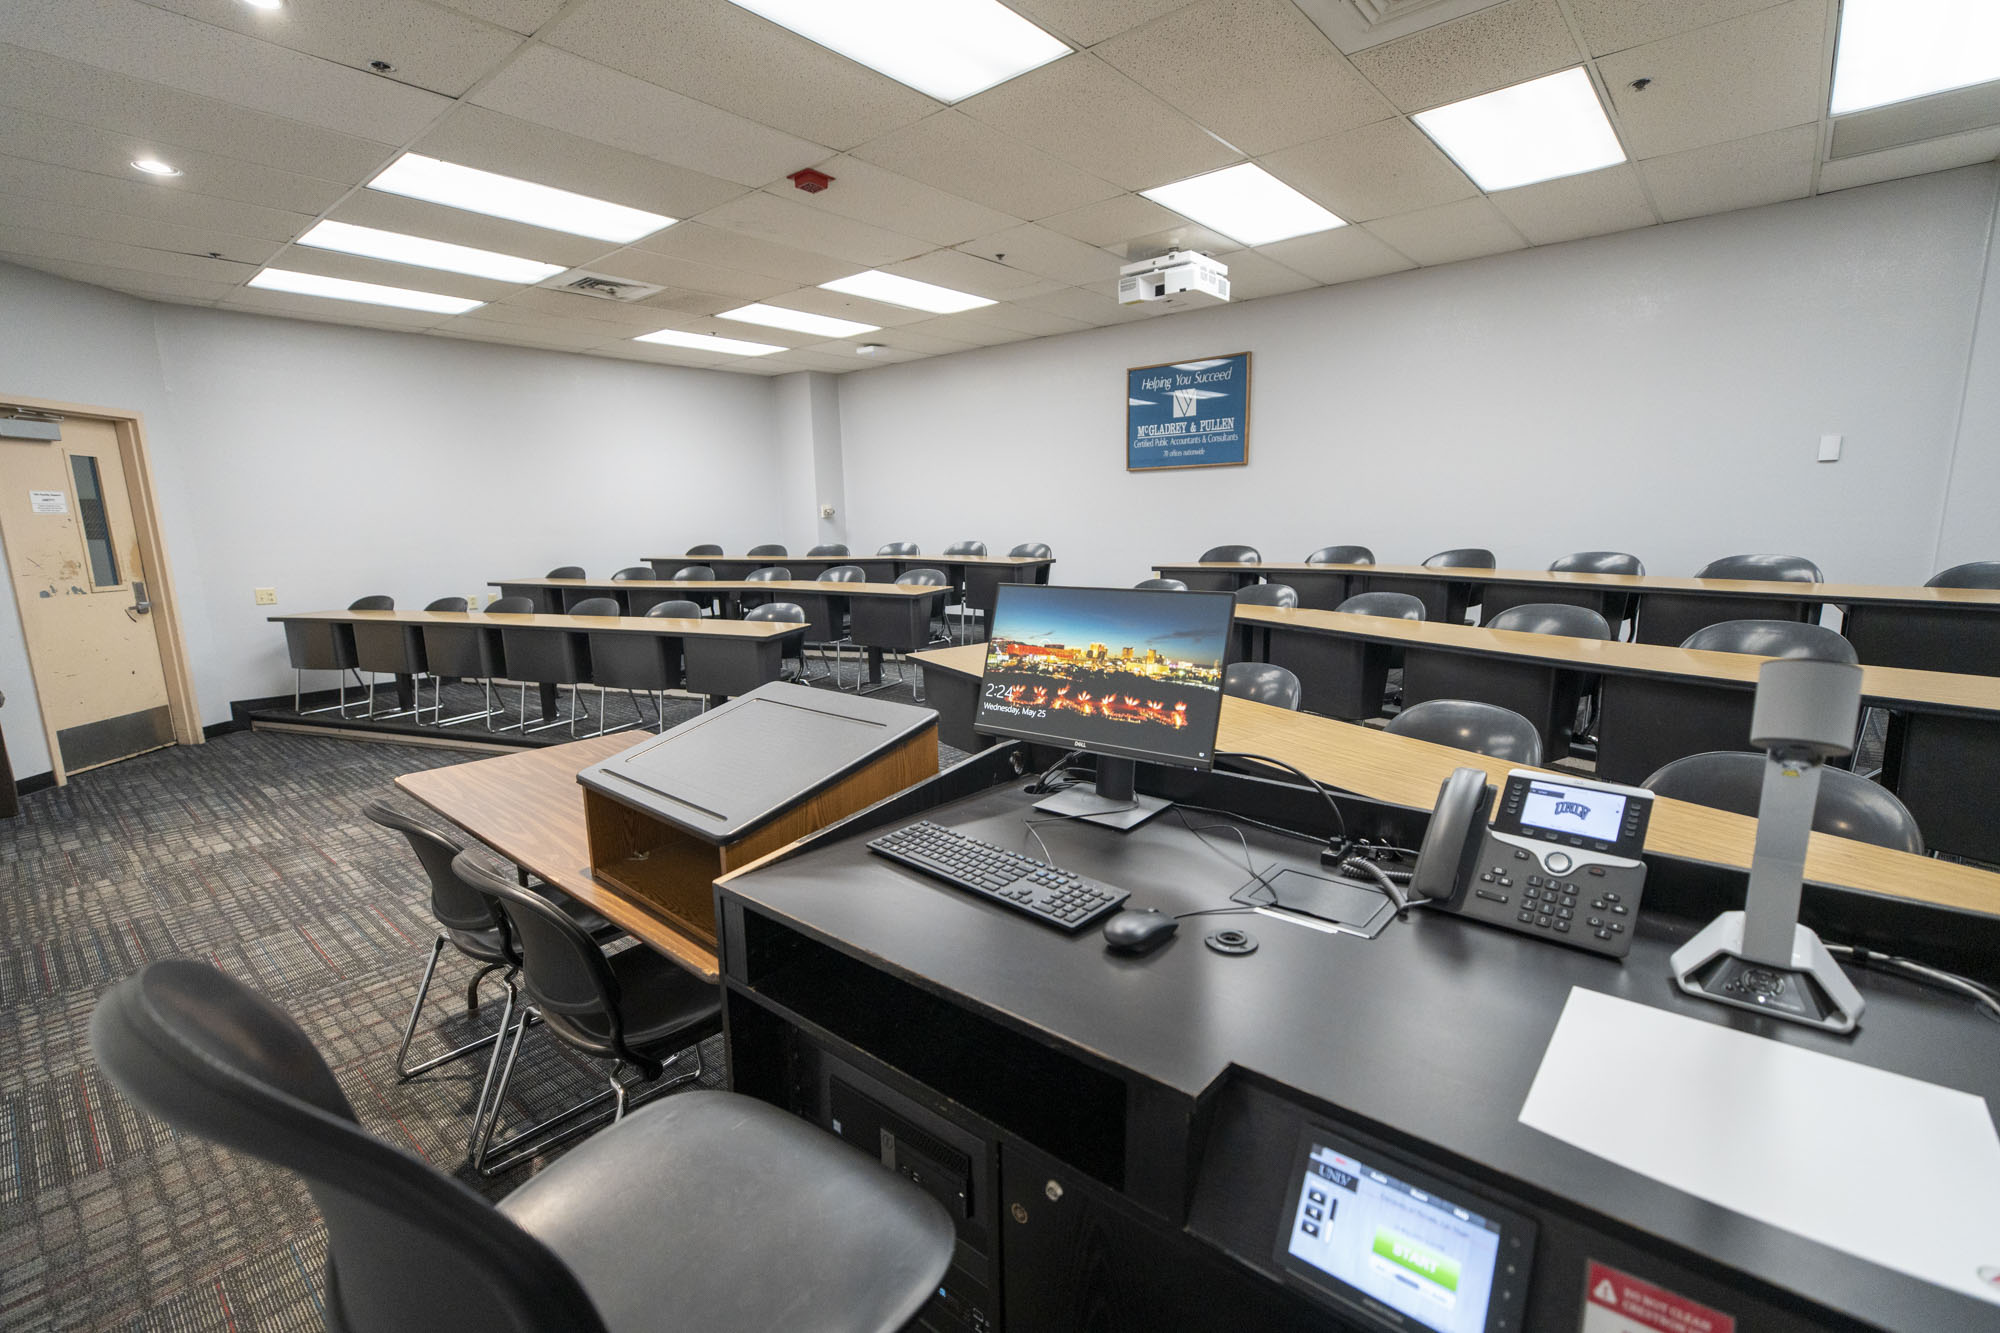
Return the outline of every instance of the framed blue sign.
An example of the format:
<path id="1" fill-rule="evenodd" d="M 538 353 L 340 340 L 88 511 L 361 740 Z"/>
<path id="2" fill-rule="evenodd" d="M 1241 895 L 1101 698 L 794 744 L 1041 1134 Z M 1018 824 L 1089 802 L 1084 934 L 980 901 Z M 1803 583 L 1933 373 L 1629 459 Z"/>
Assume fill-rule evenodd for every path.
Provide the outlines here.
<path id="1" fill-rule="evenodd" d="M 1127 468 L 1132 471 L 1247 464 L 1247 424 L 1250 383 L 1250 352 L 1128 369 Z"/>

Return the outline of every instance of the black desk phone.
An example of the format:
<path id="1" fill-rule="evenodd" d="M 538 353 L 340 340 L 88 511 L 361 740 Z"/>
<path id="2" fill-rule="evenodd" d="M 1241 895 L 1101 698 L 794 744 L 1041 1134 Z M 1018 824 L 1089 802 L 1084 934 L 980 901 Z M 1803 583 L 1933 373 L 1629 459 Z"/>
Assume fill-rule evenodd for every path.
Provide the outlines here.
<path id="1" fill-rule="evenodd" d="M 1457 768 L 1444 782 L 1410 884 L 1411 897 L 1431 899 L 1431 907 L 1619 959 L 1629 952 L 1646 874 L 1642 853 L 1654 795 L 1642 789 L 1521 769 L 1511 770 L 1489 826 L 1495 791 L 1480 768 Z"/>

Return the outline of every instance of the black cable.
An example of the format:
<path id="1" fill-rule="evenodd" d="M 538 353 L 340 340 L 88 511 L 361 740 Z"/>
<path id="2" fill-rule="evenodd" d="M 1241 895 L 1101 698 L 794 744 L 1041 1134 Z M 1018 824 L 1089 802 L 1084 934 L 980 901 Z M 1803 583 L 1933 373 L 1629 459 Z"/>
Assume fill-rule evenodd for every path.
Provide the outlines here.
<path id="1" fill-rule="evenodd" d="M 1995 1021 L 2000 1021 L 2000 992 L 1983 983 L 1912 960 L 1861 947 L 1830 943 L 1825 946 L 1830 954 L 1851 959 L 1856 964 L 1890 970 L 1904 976 L 1955 991 L 1971 999 L 1979 1011 Z"/>
<path id="2" fill-rule="evenodd" d="M 1333 816 L 1338 833 L 1338 839 L 1343 852 L 1351 843 L 1343 815 L 1330 790 L 1302 770 L 1287 762 L 1267 756 L 1245 752 L 1218 752 L 1216 757 L 1245 760 L 1260 763 L 1289 772 L 1299 778 L 1307 787 L 1324 797 Z"/>

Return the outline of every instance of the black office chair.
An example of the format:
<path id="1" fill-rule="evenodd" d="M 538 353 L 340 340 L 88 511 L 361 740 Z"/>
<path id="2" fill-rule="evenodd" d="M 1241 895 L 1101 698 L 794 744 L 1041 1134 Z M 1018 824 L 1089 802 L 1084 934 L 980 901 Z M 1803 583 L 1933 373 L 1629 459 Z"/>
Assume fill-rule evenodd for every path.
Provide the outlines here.
<path id="1" fill-rule="evenodd" d="M 621 607 L 615 597 L 593 597 L 580 600 L 571 607 L 567 614 L 575 616 L 617 617 L 621 616 Z"/>
<path id="2" fill-rule="evenodd" d="M 877 556 L 904 557 L 912 557 L 922 555 L 919 545 L 914 542 L 896 541 L 885 543 L 878 548 Z"/>
<path id="3" fill-rule="evenodd" d="M 907 571 L 895 579 L 896 584 L 904 586 L 922 586 L 938 588 L 939 594 L 933 600 L 927 620 L 927 625 L 934 617 L 939 627 L 931 630 L 928 640 L 930 644 L 949 644 L 951 640 L 947 629 L 943 628 L 945 605 L 949 597 L 950 581 L 942 570 L 929 567 L 919 567 Z M 913 700 L 920 703 L 925 701 L 920 672 L 910 681 Z M 899 665 L 899 673 L 904 668 Z"/>
<path id="4" fill-rule="evenodd" d="M 418 713 L 417 709 L 401 709 L 378 715 L 375 706 L 378 674 L 407 675 L 414 679 L 428 673 L 428 666 L 424 654 L 420 627 L 412 625 L 357 622 L 352 625 L 357 678 L 365 672 L 368 694 L 364 716 L 369 719 L 389 719 Z M 349 610 L 388 611 L 395 609 L 393 598 L 387 595 L 369 595 L 350 603 Z"/>
<path id="5" fill-rule="evenodd" d="M 1957 565 L 1941 571 L 1928 580 L 1925 586 L 1935 588 L 2000 589 L 2000 561 L 1976 561 Z"/>
<path id="6" fill-rule="evenodd" d="M 1422 599 L 1410 594 L 1386 591 L 1363 592 L 1347 598 L 1335 608 L 1336 612 L 1417 621 L 1426 620 L 1426 608 Z"/>
<path id="7" fill-rule="evenodd" d="M 1388 723 L 1385 731 L 1528 766 L 1539 766 L 1542 761 L 1542 742 L 1532 722 L 1510 709 L 1476 701 L 1456 699 L 1432 699 L 1406 708 Z"/>
<path id="8" fill-rule="evenodd" d="M 1604 616 L 1591 608 L 1561 603 L 1525 603 L 1510 608 L 1494 616 L 1485 626 L 1490 629 L 1601 640 L 1609 640 L 1612 636 L 1611 628 Z"/>
<path id="9" fill-rule="evenodd" d="M 1286 667 L 1263 663 L 1239 662 L 1226 666 L 1222 687 L 1224 694 L 1295 711 L 1301 707 L 1302 689 L 1298 677 Z"/>
<path id="10" fill-rule="evenodd" d="M 1565 555 L 1550 563 L 1548 567 L 1551 572 L 1580 572 L 1621 575 L 1643 576 L 1645 572 L 1643 562 L 1631 554 L 1612 551 L 1583 551 Z"/>
<path id="11" fill-rule="evenodd" d="M 1237 605 L 1258 605 L 1289 609 L 1298 607 L 1297 591 L 1289 585 L 1271 582 L 1245 586 L 1234 591 L 1234 597 Z"/>
<path id="12" fill-rule="evenodd" d="M 1306 557 L 1305 563 L 1309 565 L 1372 565 L 1376 563 L 1374 553 L 1368 547 L 1356 545 L 1335 545 L 1320 548 Z"/>
<path id="13" fill-rule="evenodd" d="M 296 1023 L 267 999 L 205 963 L 172 958 L 152 963 L 105 994 L 92 1015 L 89 1040 L 98 1065 L 128 1100 L 179 1129 L 303 1176 L 328 1230 L 322 1317 L 331 1333 L 416 1329 L 431 1333 L 610 1333 L 657 1328 L 664 1317 L 686 1328 L 780 1328 L 809 1311 L 824 1327 L 900 1329 L 935 1291 L 953 1256 L 954 1234 L 947 1213 L 925 1193 L 802 1119 L 735 1093 L 695 1091 L 650 1107 L 551 1164 L 496 1206 L 415 1157 L 363 1130 L 331 1070 Z"/>
<path id="14" fill-rule="evenodd" d="M 465 613 L 470 609 L 468 599 L 460 596 L 448 596 L 433 600 L 425 606 L 424 611 L 434 613 Z"/>
<path id="15" fill-rule="evenodd" d="M 715 581 L 717 577 L 713 567 L 702 565 L 682 566 L 671 577 L 671 581 L 680 582 Z"/>
<path id="16" fill-rule="evenodd" d="M 689 619 L 699 619 L 702 615 L 702 608 L 696 602 L 680 599 L 675 599 L 655 604 L 644 613 L 648 617 L 655 617 Z"/>
<path id="17" fill-rule="evenodd" d="M 1739 554 L 1713 560 L 1696 573 L 1696 578 L 1764 581 L 1823 582 L 1824 578 L 1818 566 L 1810 560 L 1800 556 L 1779 554 Z"/>
<path id="18" fill-rule="evenodd" d="M 532 598 L 525 596 L 508 596 L 494 599 L 486 608 L 486 614 L 491 615 L 522 614 L 536 614 L 536 604 Z"/>
<path id="19" fill-rule="evenodd" d="M 1421 563 L 1425 568 L 1453 568 L 1492 569 L 1497 567 L 1497 560 L 1493 551 L 1483 548 L 1453 548 L 1432 554 Z"/>
<path id="20" fill-rule="evenodd" d="M 1144 590 L 1148 589 L 1180 592 L 1189 591 L 1188 585 L 1184 581 L 1171 578 L 1154 578 L 1141 581 L 1133 586 L 1136 589 Z"/>
<path id="21" fill-rule="evenodd" d="M 830 567 L 817 576 L 817 581 L 838 583 L 843 582 L 867 582 L 867 572 L 859 565 L 848 564 Z"/>
<path id="22" fill-rule="evenodd" d="M 642 691 L 654 701 L 653 722 L 664 728 L 664 692 L 681 687 L 684 678 L 678 645 L 670 636 L 595 629 L 585 635 L 591 683 L 596 686 L 599 700 L 598 730 L 593 735 L 647 724 L 648 718 L 639 697 Z M 607 692 L 610 687 L 625 691 L 635 710 L 635 721 L 616 728 L 609 728 Z M 618 603 L 612 598 L 593 598 L 577 603 L 569 613 L 574 616 L 619 615 Z M 646 615 L 657 615 L 654 607 Z"/>
<path id="23" fill-rule="evenodd" d="M 492 731 L 492 719 L 504 712 L 496 708 L 492 682 L 505 674 L 499 636 L 483 626 L 468 624 L 426 624 L 421 627 L 424 652 L 434 690 L 432 725 L 439 726 L 483 720 Z M 452 680 L 479 681 L 484 693 L 484 710 L 443 718 L 443 685 Z M 445 596 L 427 605 L 426 611 L 466 613 L 470 608 L 467 598 Z M 422 720 L 421 691 L 419 686 L 417 717 Z"/>
<path id="24" fill-rule="evenodd" d="M 945 548 L 944 556 L 969 556 L 984 557 L 988 555 L 988 547 L 983 541 L 966 540 L 951 543 Z"/>
<path id="25" fill-rule="evenodd" d="M 1823 766 L 1812 826 L 1815 831 L 1921 856 L 1926 846 L 1913 815 L 1894 795 L 1875 782 L 1840 769 Z M 1674 760 L 1649 776 L 1641 785 L 1662 796 L 1755 817 L 1761 801 L 1766 757 L 1755 752 L 1706 752 Z"/>
<path id="26" fill-rule="evenodd" d="M 1857 664 L 1858 657 L 1851 643 L 1836 631 L 1821 625 L 1792 621 L 1746 619 L 1719 622 L 1696 631 L 1680 644 L 1683 649 L 1748 654 L 1778 658 L 1808 658 Z"/>
<path id="27" fill-rule="evenodd" d="M 648 565 L 628 567 L 616 571 L 611 577 L 612 582 L 621 582 L 639 580 L 651 581 L 655 576 L 653 569 Z"/>
<path id="28" fill-rule="evenodd" d="M 760 605 L 746 612 L 743 618 L 746 622 L 767 622 L 806 625 L 810 621 L 803 607 L 791 602 L 775 601 Z M 796 660 L 797 673 L 794 679 L 797 683 L 809 684 L 805 651 L 805 633 L 802 629 L 796 636 L 788 636 L 782 643 L 780 651 Z"/>
<path id="29" fill-rule="evenodd" d="M 846 557 L 850 555 L 849 546 L 843 543 L 829 543 L 812 546 L 807 553 L 808 557 Z"/>
<path id="30" fill-rule="evenodd" d="M 518 722 L 503 730 L 539 731 L 567 723 L 574 738 L 578 716 L 589 717 L 582 705 L 581 691 L 575 688 L 591 679 L 588 652 L 583 635 L 546 625 L 503 624 L 501 629 L 502 649 L 507 666 L 506 675 L 519 686 Z M 527 690 L 530 685 L 571 686 L 568 714 L 551 717 L 532 727 L 527 724 Z M 516 600 L 533 605 L 524 598 Z"/>
<path id="31" fill-rule="evenodd" d="M 766 566 L 753 570 L 744 576 L 745 580 L 754 582 L 789 581 L 794 577 L 789 567 L 777 566 Z"/>
<path id="32" fill-rule="evenodd" d="M 690 547 L 685 554 L 690 557 L 712 557 L 725 555 L 724 547 L 709 542 L 708 544 L 700 544 Z"/>
<path id="33" fill-rule="evenodd" d="M 1047 543 L 1020 543 L 1010 549 L 1009 556 L 1015 558 L 1044 559 L 1052 558 L 1052 549 Z"/>
<path id="34" fill-rule="evenodd" d="M 386 595 L 369 595 L 357 599 L 349 604 L 348 610 L 359 611 L 389 611 L 394 609 L 393 597 Z"/>
<path id="35" fill-rule="evenodd" d="M 1257 564 L 1261 563 L 1261 555 L 1256 548 L 1245 545 L 1223 545 L 1210 548 L 1202 553 L 1197 563 L 1228 563 Z"/>
<path id="36" fill-rule="evenodd" d="M 746 554 L 750 557 L 763 559 L 774 558 L 785 558 L 788 554 L 787 548 L 781 544 L 762 544 L 752 547 Z"/>

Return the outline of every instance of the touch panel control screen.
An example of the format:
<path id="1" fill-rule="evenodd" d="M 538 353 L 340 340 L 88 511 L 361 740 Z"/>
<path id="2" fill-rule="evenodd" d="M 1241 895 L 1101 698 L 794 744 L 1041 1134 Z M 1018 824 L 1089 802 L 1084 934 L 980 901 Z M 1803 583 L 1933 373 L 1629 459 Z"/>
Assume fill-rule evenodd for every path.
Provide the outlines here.
<path id="1" fill-rule="evenodd" d="M 1592 788 L 1576 787 L 1553 781 L 1533 780 L 1528 783 L 1519 818 L 1522 825 L 1609 843 L 1619 841 L 1621 820 L 1628 800 L 1625 796 Z"/>

